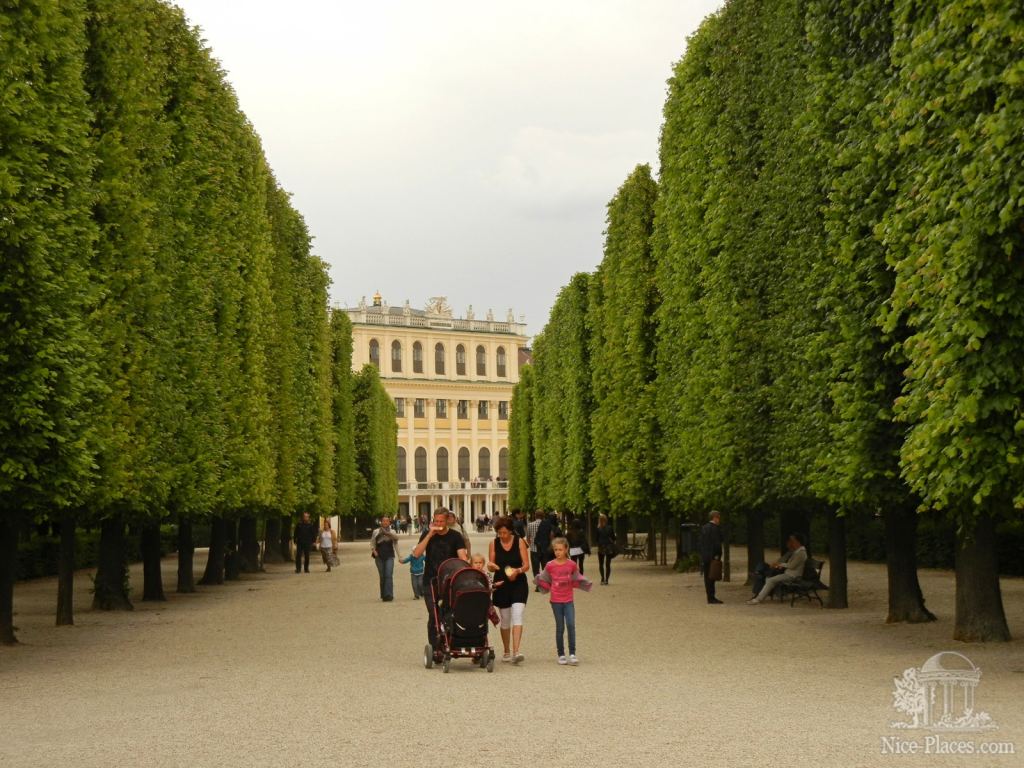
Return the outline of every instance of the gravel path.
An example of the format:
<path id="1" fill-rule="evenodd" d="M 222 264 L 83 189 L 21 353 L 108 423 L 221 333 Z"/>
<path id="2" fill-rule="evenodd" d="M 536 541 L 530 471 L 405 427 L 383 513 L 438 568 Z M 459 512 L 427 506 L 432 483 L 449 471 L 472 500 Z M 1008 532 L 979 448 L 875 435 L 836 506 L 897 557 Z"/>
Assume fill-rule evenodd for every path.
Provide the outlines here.
<path id="1" fill-rule="evenodd" d="M 317 561 L 310 575 L 296 575 L 289 566 L 269 566 L 269 572 L 158 604 L 138 603 L 133 614 L 106 614 L 89 611 L 88 574 L 79 574 L 76 627 L 52 627 L 56 584 L 50 579 L 19 585 L 15 596 L 20 647 L 0 648 L 0 766 L 390 766 L 397 768 L 462 765 L 519 768 L 529 765 L 630 766 L 869 766 L 902 765 L 1024 766 L 1024 642 L 967 646 L 952 642 L 953 574 L 922 571 L 923 590 L 941 621 L 925 626 L 884 625 L 885 570 L 878 565 L 850 564 L 852 610 L 823 611 L 805 604 L 746 606 L 747 589 L 739 583 L 721 585 L 722 606 L 706 606 L 699 577 L 618 558 L 610 585 L 577 596 L 578 668 L 555 664 L 552 615 L 542 596 L 532 592 L 526 613 L 523 666 L 497 665 L 494 675 L 457 660 L 448 674 L 422 668 L 426 608 L 411 598 L 407 566 L 396 565 L 396 601 L 384 604 L 376 597 L 376 573 L 364 542 L 342 545 L 342 566 L 328 575 Z M 983 671 L 976 704 L 1001 726 L 998 731 L 956 737 L 974 742 L 1013 742 L 1016 756 L 883 756 L 884 735 L 924 742 L 925 732 L 892 730 L 889 722 L 904 718 L 891 708 L 892 677 L 945 649 L 966 653 Z M 1004 580 L 1003 595 L 1013 631 L 1024 637 L 1024 580 Z M 166 560 L 165 583 L 173 589 L 175 560 Z M 734 572 L 741 571 L 743 552 L 734 549 Z M 485 537 L 474 537 L 476 550 L 485 547 Z"/>

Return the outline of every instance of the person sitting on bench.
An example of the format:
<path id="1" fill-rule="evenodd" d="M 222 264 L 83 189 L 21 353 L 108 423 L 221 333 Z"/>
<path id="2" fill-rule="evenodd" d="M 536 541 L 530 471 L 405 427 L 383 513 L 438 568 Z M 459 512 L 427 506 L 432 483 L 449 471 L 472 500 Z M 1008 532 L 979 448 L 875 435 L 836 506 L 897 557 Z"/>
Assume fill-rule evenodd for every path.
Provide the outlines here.
<path id="1" fill-rule="evenodd" d="M 804 569 L 808 557 L 803 537 L 800 533 L 791 533 L 787 540 L 788 553 L 784 558 L 771 566 L 773 575 L 767 575 L 761 588 L 753 598 L 746 603 L 750 606 L 759 604 L 769 597 L 779 583 L 797 581 L 803 577 Z M 766 575 L 762 573 L 762 578 Z"/>

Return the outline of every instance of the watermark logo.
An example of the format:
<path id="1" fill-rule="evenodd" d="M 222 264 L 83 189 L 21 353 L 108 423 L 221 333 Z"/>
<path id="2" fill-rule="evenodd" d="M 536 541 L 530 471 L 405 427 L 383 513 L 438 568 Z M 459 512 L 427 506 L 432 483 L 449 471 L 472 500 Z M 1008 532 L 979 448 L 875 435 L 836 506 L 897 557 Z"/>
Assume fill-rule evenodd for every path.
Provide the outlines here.
<path id="1" fill-rule="evenodd" d="M 901 677 L 894 678 L 893 705 L 896 710 L 908 716 L 910 721 L 895 721 L 890 724 L 894 728 L 918 729 L 922 728 L 934 731 L 959 732 L 992 731 L 999 728 L 986 711 L 976 711 L 975 696 L 982 672 L 965 656 L 956 652 L 943 652 L 930 657 L 920 668 L 912 667 L 905 670 Z"/>
<path id="2" fill-rule="evenodd" d="M 982 675 L 981 670 L 963 654 L 947 651 L 932 656 L 920 667 L 910 667 L 893 680 L 892 707 L 905 718 L 890 722 L 890 727 L 904 731 L 928 731 L 928 735 L 917 738 L 915 734 L 882 736 L 881 754 L 969 755 L 974 754 L 1016 754 L 1015 743 L 981 740 L 981 735 L 999 728 L 988 712 L 977 709 L 976 694 Z"/>

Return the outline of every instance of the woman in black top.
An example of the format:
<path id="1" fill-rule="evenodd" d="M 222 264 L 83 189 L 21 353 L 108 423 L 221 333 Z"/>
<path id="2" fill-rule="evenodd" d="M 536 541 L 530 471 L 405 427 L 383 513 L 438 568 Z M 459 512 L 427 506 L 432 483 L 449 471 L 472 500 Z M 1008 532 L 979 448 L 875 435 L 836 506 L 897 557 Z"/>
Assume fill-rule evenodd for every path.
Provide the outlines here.
<path id="1" fill-rule="evenodd" d="M 602 514 L 599 518 L 599 523 L 597 531 L 599 567 L 602 585 L 608 585 L 611 571 L 612 552 L 616 538 L 613 528 L 610 524 L 607 516 Z"/>
<path id="2" fill-rule="evenodd" d="M 520 650 L 523 627 L 523 615 L 529 592 L 526 574 L 530 561 L 526 542 L 513 532 L 513 524 L 508 516 L 496 518 L 494 525 L 497 536 L 490 544 L 488 568 L 495 573 L 493 603 L 500 613 L 500 629 L 504 650 L 502 661 L 519 663 L 525 659 Z"/>

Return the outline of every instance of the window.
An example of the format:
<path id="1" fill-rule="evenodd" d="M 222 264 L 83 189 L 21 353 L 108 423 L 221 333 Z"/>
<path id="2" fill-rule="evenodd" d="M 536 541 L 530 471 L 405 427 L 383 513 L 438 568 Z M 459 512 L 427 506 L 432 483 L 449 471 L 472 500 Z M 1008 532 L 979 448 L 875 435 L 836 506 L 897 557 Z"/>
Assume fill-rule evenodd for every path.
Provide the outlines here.
<path id="1" fill-rule="evenodd" d="M 508 401 L 498 401 L 498 420 L 507 420 L 509 413 L 509 405 Z"/>
<path id="2" fill-rule="evenodd" d="M 457 375 L 464 376 L 466 375 L 466 354 L 464 346 L 460 344 L 457 346 L 456 353 L 456 371 Z"/>
<path id="3" fill-rule="evenodd" d="M 423 360 L 422 345 L 418 341 L 413 344 L 413 373 L 423 373 Z"/>
<path id="4" fill-rule="evenodd" d="M 465 482 L 470 481 L 470 453 L 468 448 L 463 447 L 459 449 L 458 456 L 458 464 L 459 480 Z"/>
<path id="5" fill-rule="evenodd" d="M 498 479 L 504 481 L 508 481 L 508 465 L 509 449 L 504 447 L 499 450 L 498 465 Z"/>
<path id="6" fill-rule="evenodd" d="M 489 418 L 488 413 L 489 402 L 485 400 L 479 400 L 478 403 L 478 418 L 482 420 L 486 420 Z"/>
<path id="7" fill-rule="evenodd" d="M 437 419 L 447 419 L 447 399 L 437 399 L 435 402 L 435 414 Z"/>
<path id="8" fill-rule="evenodd" d="M 476 372 L 477 376 L 486 376 L 486 349 L 481 345 L 476 348 Z"/>
<path id="9" fill-rule="evenodd" d="M 427 458 L 426 451 L 422 446 L 415 450 L 414 458 L 416 483 L 427 483 Z"/>
<path id="10" fill-rule="evenodd" d="M 414 402 L 414 418 L 425 418 L 425 400 L 421 398 L 417 398 Z"/>
<path id="11" fill-rule="evenodd" d="M 449 476 L 448 462 L 449 456 L 447 449 L 444 447 L 440 447 L 437 452 L 437 482 L 448 482 Z"/>
<path id="12" fill-rule="evenodd" d="M 469 400 L 459 400 L 457 406 L 457 419 L 468 419 L 469 405 Z"/>
<path id="13" fill-rule="evenodd" d="M 445 349 L 442 343 L 437 343 L 435 346 L 435 374 L 440 375 L 445 375 Z"/>
<path id="14" fill-rule="evenodd" d="M 399 418 L 405 418 L 405 398 L 395 398 L 394 403 L 395 401 L 396 415 Z"/>
<path id="15" fill-rule="evenodd" d="M 498 347 L 496 351 L 496 359 L 497 377 L 506 377 L 506 356 L 504 347 Z"/>
<path id="16" fill-rule="evenodd" d="M 402 447 L 398 447 L 397 452 L 397 476 L 398 482 L 403 484 L 407 482 L 406 450 Z"/>
<path id="17" fill-rule="evenodd" d="M 479 450 L 479 476 L 484 479 L 488 479 L 491 475 L 490 466 L 490 452 L 488 448 L 484 447 Z"/>
<path id="18" fill-rule="evenodd" d="M 399 373 L 402 371 L 402 351 L 401 344 L 398 340 L 392 341 L 391 350 L 391 368 L 392 372 Z"/>
<path id="19" fill-rule="evenodd" d="M 380 347 L 378 342 L 376 339 L 372 339 L 369 343 L 369 355 L 371 364 L 379 368 L 380 364 Z"/>

